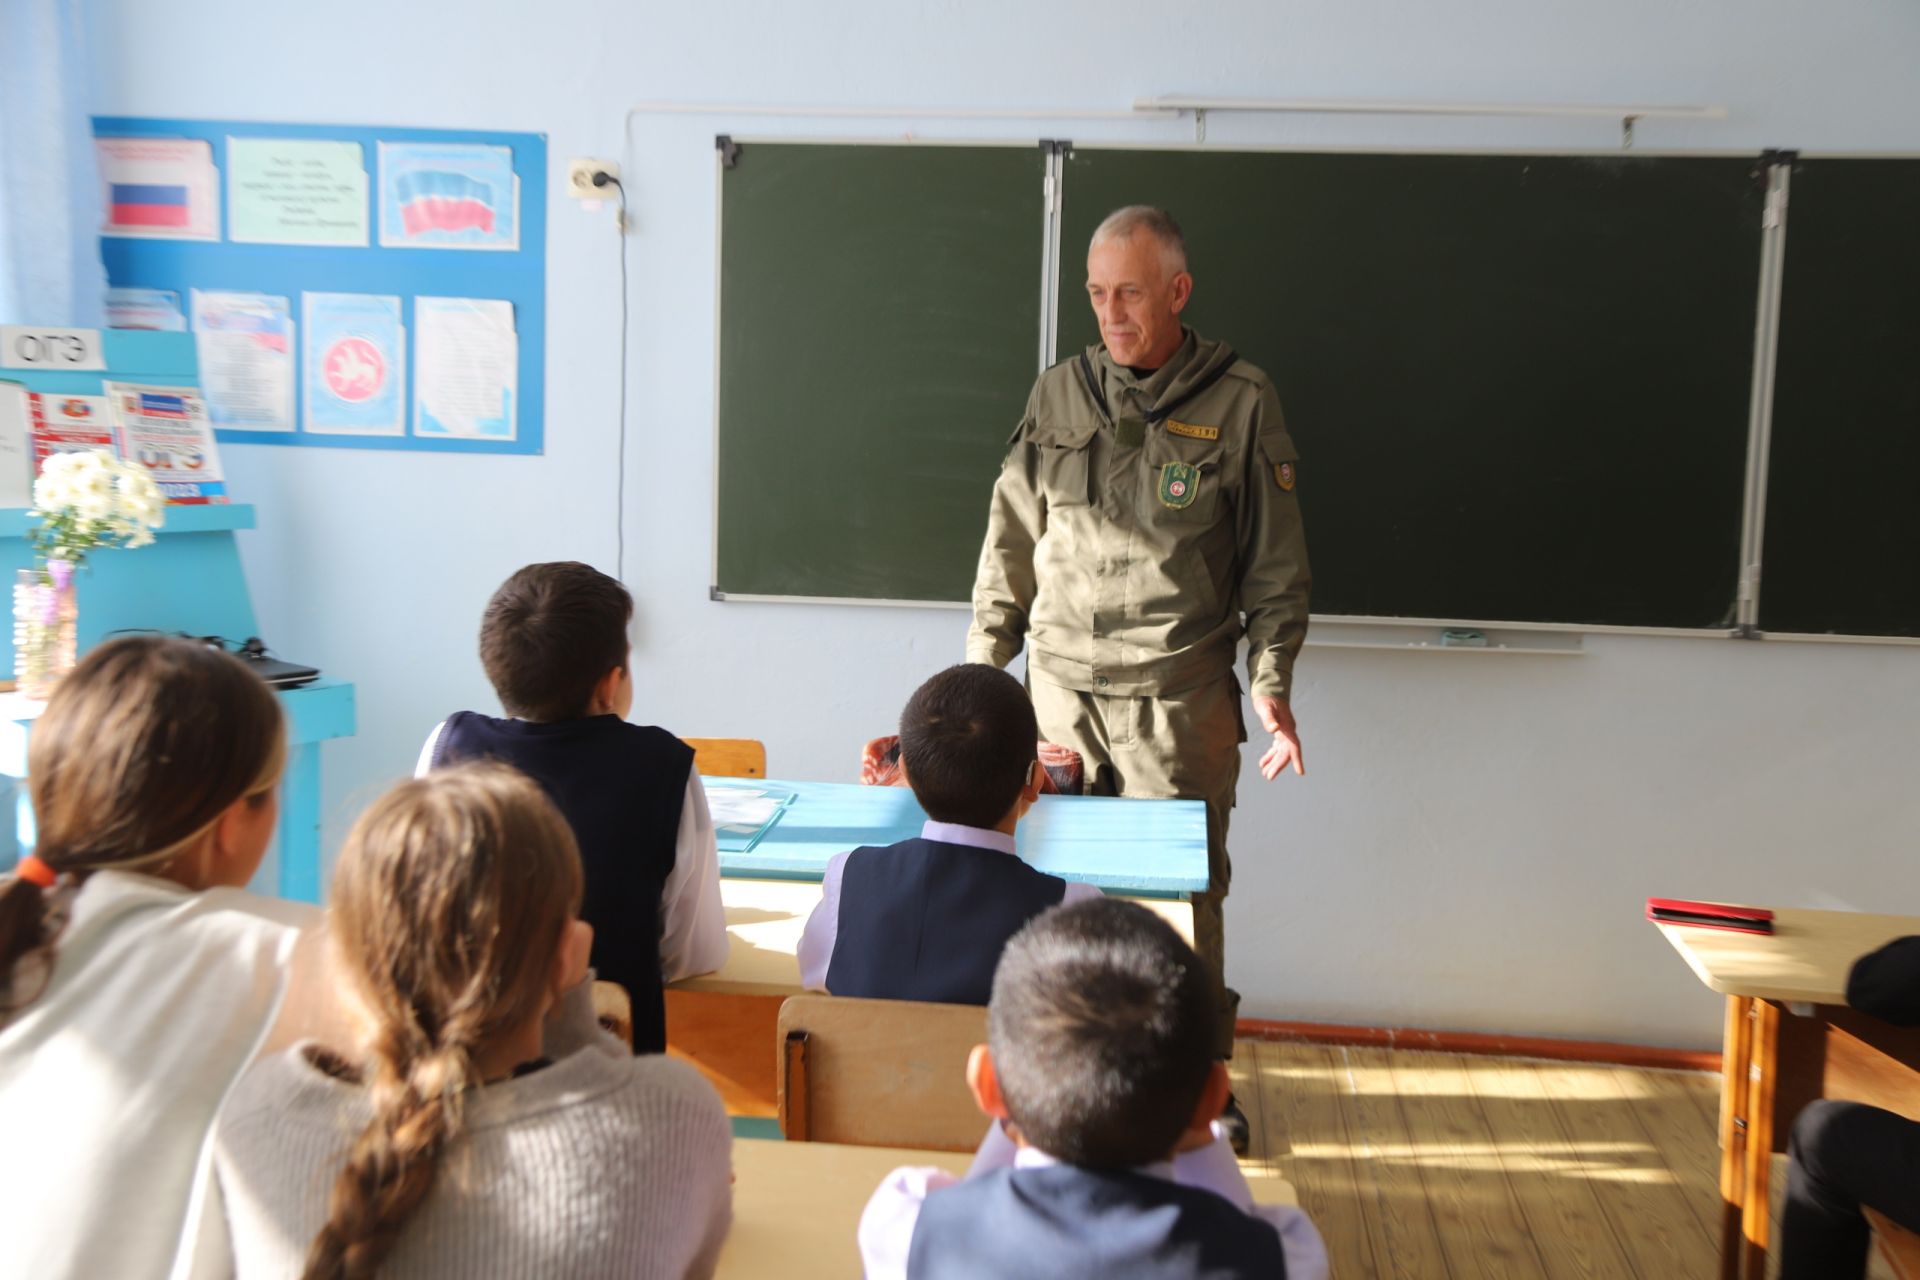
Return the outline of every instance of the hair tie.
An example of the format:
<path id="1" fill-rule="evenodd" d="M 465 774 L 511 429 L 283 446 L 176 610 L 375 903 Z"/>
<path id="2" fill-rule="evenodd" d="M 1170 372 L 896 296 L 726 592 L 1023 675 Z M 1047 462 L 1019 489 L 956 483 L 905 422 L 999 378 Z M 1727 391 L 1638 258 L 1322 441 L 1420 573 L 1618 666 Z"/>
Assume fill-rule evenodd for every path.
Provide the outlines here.
<path id="1" fill-rule="evenodd" d="M 43 889 L 52 889 L 57 882 L 58 874 L 53 868 L 35 855 L 29 855 L 20 861 L 14 869 L 17 877 L 33 883 Z"/>

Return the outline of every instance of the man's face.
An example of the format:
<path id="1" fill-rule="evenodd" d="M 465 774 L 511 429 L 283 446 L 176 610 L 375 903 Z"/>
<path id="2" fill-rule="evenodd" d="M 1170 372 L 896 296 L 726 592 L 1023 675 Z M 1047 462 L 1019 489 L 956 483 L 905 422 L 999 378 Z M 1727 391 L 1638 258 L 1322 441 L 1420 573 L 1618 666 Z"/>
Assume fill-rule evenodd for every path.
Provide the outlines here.
<path id="1" fill-rule="evenodd" d="M 1117 363 L 1136 368 L 1159 368 L 1173 355 L 1183 339 L 1179 316 L 1191 295 L 1192 279 L 1188 272 L 1171 272 L 1164 248 L 1149 232 L 1137 231 L 1125 238 L 1109 238 L 1089 249 L 1087 291 L 1108 351 Z"/>

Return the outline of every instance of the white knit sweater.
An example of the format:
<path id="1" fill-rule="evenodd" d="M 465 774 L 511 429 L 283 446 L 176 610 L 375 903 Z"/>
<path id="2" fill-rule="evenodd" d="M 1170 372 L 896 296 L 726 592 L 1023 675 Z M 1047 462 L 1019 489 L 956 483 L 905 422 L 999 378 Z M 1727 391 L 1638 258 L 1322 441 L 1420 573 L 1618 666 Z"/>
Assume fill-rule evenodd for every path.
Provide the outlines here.
<path id="1" fill-rule="evenodd" d="M 297 976 L 303 929 L 318 924 L 318 909 L 222 888 L 196 893 L 144 874 L 102 870 L 58 897 L 67 920 L 46 963 L 25 960 L 14 975 L 15 998 L 38 993 L 12 1016 L 0 1016 L 0 1276 L 154 1278 L 183 1274 L 195 1239 L 218 1234 L 219 1213 L 211 1204 L 210 1137 L 217 1109 L 279 1020 L 286 1021 L 308 983 Z M 314 1020 L 295 1017 L 296 1034 L 314 1034 Z"/>
<path id="2" fill-rule="evenodd" d="M 731 1219 L 730 1126 L 718 1097 L 693 1068 L 663 1056 L 634 1057 L 594 1022 L 589 984 L 582 984 L 566 1000 L 546 1035 L 551 1066 L 478 1089 L 466 1107 L 464 1135 L 449 1147 L 429 1198 L 406 1224 L 380 1272 L 385 1280 L 493 1277 L 678 1277 L 711 1275 Z M 328 1194 L 352 1144 L 372 1115 L 363 1089 L 315 1068 L 302 1046 L 262 1061 L 242 1078 L 217 1127 L 215 1164 L 226 1207 L 235 1270 L 240 1279 L 299 1276 L 308 1247 L 326 1220 Z"/>

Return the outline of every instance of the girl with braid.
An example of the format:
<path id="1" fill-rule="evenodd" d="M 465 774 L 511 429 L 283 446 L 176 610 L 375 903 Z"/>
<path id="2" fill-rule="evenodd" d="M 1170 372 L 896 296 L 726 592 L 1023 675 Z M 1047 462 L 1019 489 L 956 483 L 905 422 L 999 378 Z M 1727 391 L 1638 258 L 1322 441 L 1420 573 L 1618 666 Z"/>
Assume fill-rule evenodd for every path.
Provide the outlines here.
<path id="1" fill-rule="evenodd" d="M 0 1276 L 160 1278 L 184 1269 L 196 1240 L 223 1238 L 209 1158 L 215 1113 L 244 1068 L 263 1049 L 325 1028 L 324 938 L 317 909 L 245 894 L 277 824 L 276 789 L 286 751 L 279 704 L 265 685 L 234 658 L 200 643 L 142 635 L 101 644 L 61 681 L 31 732 L 28 761 L 38 846 L 10 873 L 0 873 Z"/>
<path id="2" fill-rule="evenodd" d="M 592 929 L 578 919 L 584 877 L 571 828 L 536 783 L 500 763 L 458 764 L 397 786 L 370 807 L 350 833 L 335 870 L 330 919 L 340 963 L 366 1014 L 360 1047 L 345 1055 L 309 1042 L 258 1064 L 239 1084 L 215 1135 L 236 1275 L 316 1280 L 566 1276 L 674 1278 L 711 1275 L 730 1220 L 729 1124 L 717 1095 L 691 1067 L 662 1055 L 635 1057 L 595 1021 L 587 963 Z"/>

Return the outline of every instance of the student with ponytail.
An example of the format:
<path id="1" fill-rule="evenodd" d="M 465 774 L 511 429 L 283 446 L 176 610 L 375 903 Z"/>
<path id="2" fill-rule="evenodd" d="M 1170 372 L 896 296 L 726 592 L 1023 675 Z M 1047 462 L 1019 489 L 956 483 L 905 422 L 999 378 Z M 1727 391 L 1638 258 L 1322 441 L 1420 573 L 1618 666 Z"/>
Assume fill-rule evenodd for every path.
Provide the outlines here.
<path id="1" fill-rule="evenodd" d="M 662 1055 L 635 1057 L 595 1021 L 587 963 L 592 930 L 578 919 L 584 878 L 572 830 L 537 784 L 503 764 L 459 764 L 398 785 L 370 807 L 351 831 L 336 867 L 329 915 L 340 967 L 365 1013 L 360 1045 L 345 1054 L 309 1042 L 258 1063 L 240 1082 L 216 1132 L 216 1162 L 239 1279 L 301 1275 L 310 1280 L 508 1276 L 682 1277 L 711 1275 L 730 1220 L 729 1125 L 718 1097 L 690 1066 Z"/>
<path id="2" fill-rule="evenodd" d="M 209 1156 L 214 1115 L 243 1069 L 266 1046 L 324 1026 L 323 938 L 317 909 L 246 894 L 278 821 L 275 792 L 285 755 L 283 724 L 275 695 L 237 661 L 212 647 L 143 635 L 96 647 L 57 687 L 31 734 L 27 772 L 38 833 L 35 851 L 0 883 L 0 1276 L 136 1278 L 174 1274 L 199 1238 L 221 1234 Z"/>

